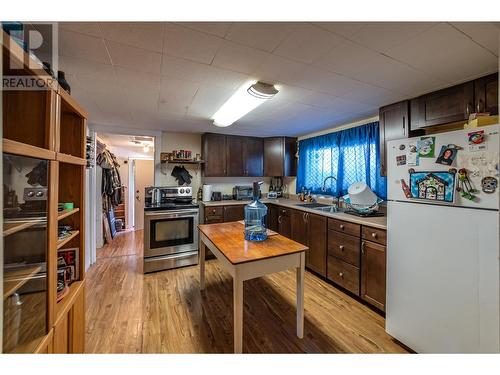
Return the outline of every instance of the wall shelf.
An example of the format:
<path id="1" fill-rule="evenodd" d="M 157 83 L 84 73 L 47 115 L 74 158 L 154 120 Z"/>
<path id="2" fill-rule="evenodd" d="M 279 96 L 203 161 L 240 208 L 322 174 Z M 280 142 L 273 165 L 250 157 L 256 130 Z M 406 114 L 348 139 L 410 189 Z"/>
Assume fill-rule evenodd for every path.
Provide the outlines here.
<path id="1" fill-rule="evenodd" d="M 86 159 L 85 159 L 75 156 L 63 153 L 57 153 L 56 156 L 56 160 L 57 160 L 64 163 L 79 165 L 85 166 L 87 162 Z"/>

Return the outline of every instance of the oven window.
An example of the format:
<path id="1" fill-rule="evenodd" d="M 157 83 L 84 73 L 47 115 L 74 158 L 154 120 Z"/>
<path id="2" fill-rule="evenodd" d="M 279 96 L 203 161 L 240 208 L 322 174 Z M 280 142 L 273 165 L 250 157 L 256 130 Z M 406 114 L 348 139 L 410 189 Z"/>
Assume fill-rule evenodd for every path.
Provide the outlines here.
<path id="1" fill-rule="evenodd" d="M 186 218 L 176 218 L 168 219 L 152 220 L 150 224 L 150 230 L 151 234 L 150 239 L 150 248 L 157 248 L 175 246 L 187 244 L 192 244 L 194 240 L 193 235 L 193 217 L 188 217 Z"/>

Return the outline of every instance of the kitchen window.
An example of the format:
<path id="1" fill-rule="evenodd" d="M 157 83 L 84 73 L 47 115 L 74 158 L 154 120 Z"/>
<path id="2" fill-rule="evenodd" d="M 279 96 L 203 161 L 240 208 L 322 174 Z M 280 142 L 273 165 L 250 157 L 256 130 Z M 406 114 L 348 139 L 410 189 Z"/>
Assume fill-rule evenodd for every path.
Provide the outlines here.
<path id="1" fill-rule="evenodd" d="M 385 199 L 387 194 L 386 178 L 380 176 L 379 125 L 378 121 L 368 124 L 299 141 L 299 156 L 296 188 L 298 193 L 304 188 L 315 194 L 323 194 L 337 196 L 345 195 L 349 186 L 356 182 L 365 182 L 380 198 Z M 338 180 L 328 179 L 325 192 L 322 191 L 323 180 L 329 176 L 333 176 Z"/>

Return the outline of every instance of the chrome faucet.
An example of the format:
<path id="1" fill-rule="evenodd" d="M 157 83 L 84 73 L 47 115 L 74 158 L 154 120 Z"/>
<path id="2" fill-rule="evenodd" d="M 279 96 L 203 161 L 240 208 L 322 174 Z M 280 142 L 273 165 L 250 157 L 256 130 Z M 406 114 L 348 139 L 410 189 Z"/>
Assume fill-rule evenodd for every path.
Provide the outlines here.
<path id="1" fill-rule="evenodd" d="M 332 176 L 329 176 L 325 178 L 323 182 L 322 191 L 325 192 L 326 190 L 326 183 L 328 179 L 332 179 L 335 180 L 336 183 L 337 181 L 336 177 Z M 332 203 L 334 207 L 338 207 L 339 201 L 339 197 L 337 196 L 333 196 L 332 201 L 333 199 Z"/>

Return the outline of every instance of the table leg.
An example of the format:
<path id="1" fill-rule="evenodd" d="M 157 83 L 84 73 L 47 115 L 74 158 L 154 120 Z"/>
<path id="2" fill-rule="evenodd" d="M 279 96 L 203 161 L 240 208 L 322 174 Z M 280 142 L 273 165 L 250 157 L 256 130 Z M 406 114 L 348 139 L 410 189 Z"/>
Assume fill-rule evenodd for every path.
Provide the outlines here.
<path id="1" fill-rule="evenodd" d="M 305 254 L 306 253 L 302 252 L 301 257 L 300 267 L 296 268 L 296 293 L 297 327 L 297 335 L 299 338 L 303 338 L 304 330 L 304 283 L 305 261 Z"/>
<path id="2" fill-rule="evenodd" d="M 199 256 L 200 276 L 200 290 L 204 290 L 205 286 L 205 245 L 202 240 L 200 235 L 199 244 Z"/>
<path id="3" fill-rule="evenodd" d="M 238 354 L 242 354 L 242 347 L 243 325 L 243 281 L 239 279 L 239 278 L 236 274 L 233 278 L 233 293 L 234 325 L 234 353 Z"/>

